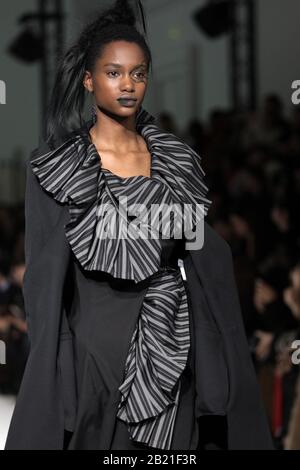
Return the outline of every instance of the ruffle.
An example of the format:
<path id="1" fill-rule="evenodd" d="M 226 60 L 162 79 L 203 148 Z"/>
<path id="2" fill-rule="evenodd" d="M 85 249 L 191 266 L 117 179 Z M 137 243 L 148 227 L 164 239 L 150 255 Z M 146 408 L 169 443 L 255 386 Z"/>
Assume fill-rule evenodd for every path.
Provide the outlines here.
<path id="1" fill-rule="evenodd" d="M 89 129 L 93 123 L 89 122 L 85 128 L 80 129 L 55 149 L 41 155 L 33 155 L 30 161 L 33 171 L 42 186 L 58 202 L 69 206 L 70 218 L 65 227 L 66 237 L 75 256 L 84 269 L 102 271 L 120 279 L 130 279 L 137 283 L 153 275 L 159 270 L 161 250 L 160 237 L 170 238 L 175 237 L 183 222 L 185 230 L 193 229 L 200 220 L 206 215 L 211 202 L 206 196 L 208 189 L 204 182 L 205 174 L 201 167 L 199 155 L 172 133 L 165 132 L 156 125 L 154 117 L 141 107 L 136 118 L 136 129 L 144 138 L 152 157 L 150 178 L 142 175 L 122 178 L 101 167 L 101 157 L 89 137 Z M 170 219 L 168 210 L 164 212 L 159 226 L 159 211 L 153 212 L 153 204 L 164 205 L 178 215 Z M 132 221 L 126 212 L 126 208 L 137 208 L 137 204 L 144 204 L 144 211 L 139 207 Z M 136 237 L 138 228 L 140 236 Z"/>
<path id="2" fill-rule="evenodd" d="M 180 376 L 185 368 L 190 347 L 189 316 L 187 298 L 184 285 L 179 270 L 157 273 L 152 279 L 144 299 L 137 324 L 133 333 L 125 366 L 125 378 L 119 389 L 121 393 L 121 399 L 118 406 L 117 417 L 127 423 L 128 430 L 131 440 L 144 443 L 152 447 L 163 449 L 171 449 L 173 434 L 178 409 L 181 386 Z"/>

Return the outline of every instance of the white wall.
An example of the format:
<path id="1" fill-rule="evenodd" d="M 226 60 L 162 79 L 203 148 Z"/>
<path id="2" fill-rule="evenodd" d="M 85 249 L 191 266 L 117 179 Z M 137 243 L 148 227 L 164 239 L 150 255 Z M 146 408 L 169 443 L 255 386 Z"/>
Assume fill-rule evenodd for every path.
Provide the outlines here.
<path id="1" fill-rule="evenodd" d="M 183 94 L 188 94 L 187 89 L 191 88 L 191 78 L 195 77 L 198 84 L 198 89 L 193 88 L 198 106 L 198 117 L 206 119 L 212 107 L 217 106 L 225 107 L 230 105 L 230 90 L 229 73 L 230 69 L 229 54 L 229 42 L 226 36 L 211 40 L 196 28 L 191 18 L 191 12 L 205 4 L 206 0 L 147 0 L 147 5 L 149 24 L 151 28 L 151 45 L 157 66 L 157 78 L 159 83 L 164 74 L 164 69 L 170 61 L 173 65 L 176 82 L 176 75 L 182 68 L 182 56 L 186 55 L 193 44 L 197 50 L 198 72 L 194 74 L 191 68 L 186 70 L 187 74 L 181 84 L 181 90 Z M 300 79 L 300 67 L 299 63 L 300 49 L 299 23 L 300 17 L 300 0 L 257 0 L 257 44 L 258 98 L 259 104 L 265 94 L 271 92 L 278 93 L 282 98 L 289 114 L 291 105 L 291 84 L 293 80 Z M 183 126 L 193 112 L 192 105 L 187 109 L 167 94 L 158 100 L 157 108 L 162 103 L 166 104 L 167 109 L 174 112 Z M 169 80 L 162 79 L 165 84 L 170 83 L 171 90 L 173 86 L 169 75 Z"/>
<path id="2" fill-rule="evenodd" d="M 14 157 L 13 154 L 21 152 L 23 156 L 30 151 L 33 143 L 37 139 L 38 129 L 39 106 L 38 83 L 39 77 L 37 65 L 27 65 L 18 61 L 11 56 L 7 54 L 6 50 L 8 46 L 14 38 L 19 30 L 17 23 L 17 18 L 25 12 L 33 10 L 35 6 L 35 0 L 23 0 L 22 2 L 15 0 L 5 0 L 0 7 L 0 79 L 5 81 L 6 85 L 6 104 L 0 105 L 0 158 Z"/>
<path id="3" fill-rule="evenodd" d="M 278 93 L 284 101 L 287 113 L 291 107 L 291 85 L 292 81 L 300 79 L 300 0 L 259 0 L 258 5 L 258 42 L 259 94 L 261 98 L 265 93 L 272 92 Z"/>
<path id="4" fill-rule="evenodd" d="M 204 0 L 194 0 L 184 1 L 176 0 L 168 1 L 148 0 L 147 7 L 149 22 L 151 47 L 154 60 L 156 78 L 159 97 L 155 103 L 155 107 L 158 112 L 161 106 L 174 113 L 180 127 L 184 126 L 189 118 L 194 117 L 196 106 L 198 118 L 205 117 L 210 108 L 216 106 L 228 106 L 228 76 L 227 41 L 223 38 L 212 41 L 208 39 L 197 29 L 191 18 L 191 13 L 205 3 Z M 165 88 L 164 94 L 160 92 L 160 83 Z"/>
<path id="5" fill-rule="evenodd" d="M 6 84 L 6 104 L 0 106 L 0 159 L 12 158 L 21 155 L 23 159 L 27 158 L 31 150 L 37 145 L 40 132 L 40 67 L 38 63 L 31 64 L 27 64 L 20 61 L 8 54 L 6 50 L 8 46 L 15 38 L 21 29 L 17 21 L 19 16 L 25 13 L 37 11 L 37 0 L 2 0 L 0 8 L 0 80 L 4 80 Z M 65 0 L 65 8 L 67 13 L 70 4 L 70 0 Z M 69 33 L 68 25 L 65 33 Z"/>

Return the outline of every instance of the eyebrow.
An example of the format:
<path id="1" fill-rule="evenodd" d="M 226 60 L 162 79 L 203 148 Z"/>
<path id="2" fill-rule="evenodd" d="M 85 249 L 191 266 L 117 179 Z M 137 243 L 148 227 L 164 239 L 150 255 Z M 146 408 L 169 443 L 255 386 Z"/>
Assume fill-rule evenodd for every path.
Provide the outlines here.
<path id="1" fill-rule="evenodd" d="M 117 63 L 107 63 L 103 65 L 106 66 L 114 66 L 120 68 L 122 67 L 122 65 Z M 146 67 L 146 64 L 142 63 L 137 65 L 133 68 L 141 67 L 144 66 L 142 67 Z"/>

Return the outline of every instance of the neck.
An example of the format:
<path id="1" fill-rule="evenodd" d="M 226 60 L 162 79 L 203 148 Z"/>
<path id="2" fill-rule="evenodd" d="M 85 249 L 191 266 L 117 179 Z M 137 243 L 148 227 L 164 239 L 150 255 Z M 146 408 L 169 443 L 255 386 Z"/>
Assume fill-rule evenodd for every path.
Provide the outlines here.
<path id="1" fill-rule="evenodd" d="M 89 133 L 92 140 L 96 147 L 109 150 L 114 150 L 123 153 L 129 152 L 131 150 L 136 150 L 137 146 L 139 146 L 139 136 L 136 130 L 136 116 L 134 115 L 127 117 L 121 117 L 103 111 L 98 108 L 97 111 L 97 119 L 94 125 L 89 129 Z"/>

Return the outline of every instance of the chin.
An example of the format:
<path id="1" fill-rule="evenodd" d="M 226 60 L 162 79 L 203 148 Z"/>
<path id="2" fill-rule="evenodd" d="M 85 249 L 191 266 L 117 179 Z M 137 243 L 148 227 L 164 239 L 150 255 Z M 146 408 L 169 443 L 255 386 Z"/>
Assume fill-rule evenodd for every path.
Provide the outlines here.
<path id="1" fill-rule="evenodd" d="M 105 108 L 99 105 L 98 104 L 98 109 L 104 114 L 113 118 L 114 117 L 129 117 L 127 116 L 135 115 L 139 109 L 140 105 L 137 105 L 131 108 L 122 107 L 117 105 L 116 108 L 114 105 L 110 107 L 105 107 Z"/>
<path id="2" fill-rule="evenodd" d="M 135 106 L 133 107 L 128 108 L 124 107 L 120 107 L 117 112 L 116 114 L 118 114 L 120 116 L 129 116 L 134 115 L 138 112 L 139 108 L 139 106 Z"/>

